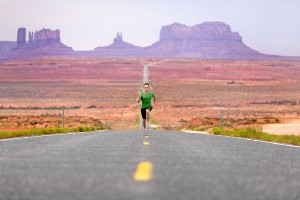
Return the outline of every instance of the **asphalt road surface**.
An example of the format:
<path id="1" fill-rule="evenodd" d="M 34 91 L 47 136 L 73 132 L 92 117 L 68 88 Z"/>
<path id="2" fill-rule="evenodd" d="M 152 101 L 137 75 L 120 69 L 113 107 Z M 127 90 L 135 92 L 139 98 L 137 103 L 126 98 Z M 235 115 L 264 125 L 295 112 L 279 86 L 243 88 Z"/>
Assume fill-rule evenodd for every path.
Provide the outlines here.
<path id="1" fill-rule="evenodd" d="M 227 137 L 188 133 L 177 131 L 152 131 L 147 139 L 140 131 L 108 131 L 49 136 L 25 138 L 0 141 L 0 200 L 26 199 L 31 200 L 69 200 L 87 200 L 91 199 L 100 200 L 136 200 L 187 200 L 191 199 L 200 200 L 220 199 L 225 200 L 276 200 L 300 200 L 300 148 Z M 144 181 L 140 181 L 135 178 L 138 172 L 147 177 Z M 141 163 L 147 163 L 142 170 L 138 167 Z"/>

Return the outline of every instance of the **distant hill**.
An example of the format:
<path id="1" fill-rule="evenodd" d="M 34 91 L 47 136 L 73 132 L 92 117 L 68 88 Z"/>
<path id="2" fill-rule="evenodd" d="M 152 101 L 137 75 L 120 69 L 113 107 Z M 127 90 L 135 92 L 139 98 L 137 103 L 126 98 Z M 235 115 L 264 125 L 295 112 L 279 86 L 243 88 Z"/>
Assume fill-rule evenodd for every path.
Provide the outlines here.
<path id="1" fill-rule="evenodd" d="M 118 33 L 112 44 L 108 46 L 98 47 L 91 51 L 75 51 L 70 47 L 68 47 L 61 42 L 59 30 L 52 31 L 48 29 L 43 29 L 34 33 L 29 31 L 28 40 L 26 40 L 26 28 L 18 28 L 17 47 L 9 52 L 1 53 L 0 58 L 5 59 L 20 59 L 45 56 L 61 56 L 84 57 L 155 57 L 178 58 L 196 58 L 219 59 L 294 59 L 299 57 L 288 57 L 269 55 L 263 54 L 251 48 L 244 44 L 242 38 L 238 32 L 232 32 L 230 26 L 222 22 L 207 22 L 190 27 L 179 23 L 176 23 L 162 27 L 159 41 L 147 47 L 139 47 L 122 40 L 122 33 Z"/>

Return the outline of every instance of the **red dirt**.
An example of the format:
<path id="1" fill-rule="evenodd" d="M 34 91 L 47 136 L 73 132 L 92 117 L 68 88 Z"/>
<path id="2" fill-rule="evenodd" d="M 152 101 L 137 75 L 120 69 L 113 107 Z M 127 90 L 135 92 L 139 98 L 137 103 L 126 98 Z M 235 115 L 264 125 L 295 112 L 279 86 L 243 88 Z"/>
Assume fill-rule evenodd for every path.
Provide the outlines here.
<path id="1" fill-rule="evenodd" d="M 53 106 L 64 107 L 80 106 L 80 108 L 66 110 L 66 116 L 90 117 L 110 124 L 115 129 L 132 129 L 138 127 L 139 107 L 136 102 L 141 86 L 143 64 L 160 62 L 149 68 L 149 77 L 152 89 L 157 95 L 157 104 L 152 113 L 152 121 L 162 129 L 178 128 L 186 125 L 184 121 L 188 121 L 194 118 L 201 118 L 208 117 L 219 118 L 221 108 L 224 108 L 224 118 L 258 118 L 273 117 L 282 120 L 299 119 L 300 109 L 299 103 L 300 97 L 300 61 L 262 60 L 212 60 L 190 59 L 122 59 L 64 58 L 42 58 L 42 59 L 22 61 L 9 61 L 0 63 L 0 106 L 7 108 L 11 105 L 15 109 L 0 109 L 0 116 L 40 116 L 50 114 L 60 114 L 62 111 L 48 110 L 25 110 L 19 108 L 35 106 L 45 108 Z M 8 127 L 14 129 L 21 128 L 14 123 Z M 10 119 L 16 121 L 15 117 Z"/>

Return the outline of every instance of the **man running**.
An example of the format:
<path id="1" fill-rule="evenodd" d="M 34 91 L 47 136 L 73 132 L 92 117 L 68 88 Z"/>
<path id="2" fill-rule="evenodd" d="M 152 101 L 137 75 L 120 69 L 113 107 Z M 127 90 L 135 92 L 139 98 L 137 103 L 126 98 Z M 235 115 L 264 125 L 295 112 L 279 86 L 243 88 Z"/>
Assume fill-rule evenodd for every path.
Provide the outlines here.
<path id="1" fill-rule="evenodd" d="M 150 117 L 150 112 L 155 104 L 155 95 L 153 92 L 149 91 L 149 83 L 145 83 L 144 86 L 144 92 L 142 92 L 138 100 L 138 103 L 142 102 L 141 109 L 141 114 L 143 119 L 143 123 L 144 133 L 146 136 L 148 129 L 149 131 L 150 125 L 149 119 Z M 152 103 L 152 97 L 153 99 L 153 106 Z M 147 120 L 147 125 L 146 123 Z"/>

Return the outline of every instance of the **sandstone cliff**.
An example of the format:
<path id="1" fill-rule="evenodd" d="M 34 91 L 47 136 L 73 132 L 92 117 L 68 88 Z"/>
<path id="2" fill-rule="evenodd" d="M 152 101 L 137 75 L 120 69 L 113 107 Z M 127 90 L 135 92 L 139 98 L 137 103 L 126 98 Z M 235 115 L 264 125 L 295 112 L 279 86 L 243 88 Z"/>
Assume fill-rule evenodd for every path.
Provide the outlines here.
<path id="1" fill-rule="evenodd" d="M 151 54 L 154 56 L 164 55 L 168 57 L 179 57 L 202 58 L 260 58 L 266 56 L 248 47 L 242 42 L 242 38 L 238 32 L 232 32 L 230 26 L 224 23 L 220 22 L 207 22 L 190 27 L 177 23 L 170 25 L 162 27 L 160 34 L 160 40 L 151 46 L 146 49 L 147 54 Z"/>

